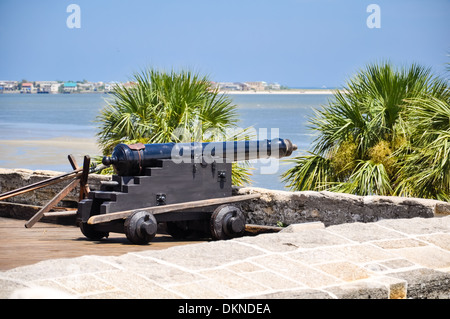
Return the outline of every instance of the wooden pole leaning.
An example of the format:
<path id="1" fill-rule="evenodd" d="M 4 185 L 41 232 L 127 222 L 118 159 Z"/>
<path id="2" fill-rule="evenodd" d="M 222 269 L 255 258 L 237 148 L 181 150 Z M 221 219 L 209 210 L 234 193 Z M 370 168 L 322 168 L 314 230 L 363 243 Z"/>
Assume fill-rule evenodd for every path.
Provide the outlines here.
<path id="1" fill-rule="evenodd" d="M 49 202 L 30 219 L 25 225 L 26 228 L 30 228 L 44 216 L 44 213 L 48 212 L 50 210 L 55 206 L 65 197 L 76 187 L 80 184 L 80 180 L 81 179 L 77 178 L 71 182 L 61 191 Z"/>
<path id="2" fill-rule="evenodd" d="M 77 172 L 77 174 L 73 176 L 75 178 L 62 190 L 40 210 L 29 220 L 25 224 L 25 228 L 30 228 L 44 216 L 50 216 L 53 214 L 46 214 L 54 207 L 74 189 L 80 185 L 80 192 L 79 199 L 81 200 L 86 197 L 89 193 L 89 187 L 87 183 L 89 172 L 90 174 L 90 157 L 86 155 L 84 158 L 83 168 L 79 168 L 73 155 L 69 155 L 68 159 L 74 170 L 73 172 Z M 48 187 L 48 184 L 44 185 Z"/>
<path id="3" fill-rule="evenodd" d="M 83 171 L 82 169 L 78 169 L 71 172 L 67 173 L 48 179 L 28 185 L 2 194 L 0 194 L 0 201 L 5 199 L 23 194 L 32 191 L 45 187 L 70 179 L 77 178 L 81 176 Z"/>

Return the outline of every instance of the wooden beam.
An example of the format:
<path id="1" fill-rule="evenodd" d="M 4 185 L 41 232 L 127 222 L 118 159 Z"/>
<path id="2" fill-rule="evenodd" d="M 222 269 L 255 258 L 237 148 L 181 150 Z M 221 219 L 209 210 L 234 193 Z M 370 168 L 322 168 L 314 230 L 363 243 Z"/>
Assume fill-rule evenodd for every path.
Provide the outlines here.
<path id="1" fill-rule="evenodd" d="M 242 201 L 259 198 L 262 195 L 258 194 L 252 194 L 248 195 L 244 195 L 210 199 L 188 202 L 179 203 L 159 206 L 155 206 L 124 211 L 106 214 L 91 216 L 87 223 L 92 225 L 107 222 L 114 220 L 120 219 L 124 219 L 131 215 L 133 212 L 140 211 L 145 211 L 154 215 L 169 212 L 176 211 L 180 211 L 188 209 L 218 205 Z"/>
<path id="2" fill-rule="evenodd" d="M 70 210 L 68 211 L 52 212 L 48 212 L 43 214 L 44 217 L 58 217 L 75 216 L 77 214 L 77 210 Z"/>
<path id="3" fill-rule="evenodd" d="M 262 225 L 250 224 L 246 224 L 245 227 L 245 231 L 248 233 L 255 235 L 265 233 L 273 233 L 281 231 L 284 228 L 282 227 L 272 226 Z"/>
<path id="4" fill-rule="evenodd" d="M 88 180 L 90 165 L 90 158 L 87 154 L 84 158 L 83 166 L 83 170 L 82 174 L 80 178 L 80 190 L 79 201 L 80 201 L 88 197 L 90 190 L 88 184 Z"/>
<path id="5" fill-rule="evenodd" d="M 69 184 L 62 190 L 49 202 L 39 211 L 28 221 L 25 225 L 26 228 L 30 228 L 44 216 L 44 213 L 48 212 L 50 210 L 55 206 L 65 197 L 76 187 L 78 186 L 80 182 L 80 178 L 78 178 L 74 180 Z"/>

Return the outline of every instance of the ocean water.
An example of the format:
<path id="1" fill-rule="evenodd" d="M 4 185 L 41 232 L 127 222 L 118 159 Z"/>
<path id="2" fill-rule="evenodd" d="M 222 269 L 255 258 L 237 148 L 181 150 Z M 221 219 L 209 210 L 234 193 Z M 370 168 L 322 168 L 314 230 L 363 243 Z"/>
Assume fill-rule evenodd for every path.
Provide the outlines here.
<path id="1" fill-rule="evenodd" d="M 55 95 L 39 94 L 0 94 L 0 140 L 25 140 L 38 140 L 62 137 L 85 138 L 94 138 L 97 131 L 95 120 L 100 111 L 106 104 L 105 100 L 109 96 L 102 94 L 59 94 Z M 243 128 L 251 126 L 255 128 L 258 138 L 272 138 L 277 137 L 290 139 L 302 151 L 308 150 L 314 138 L 311 131 L 307 128 L 309 117 L 313 114 L 313 110 L 318 108 L 327 102 L 331 95 L 283 94 L 236 94 L 230 96 L 237 107 L 240 120 L 239 126 Z M 278 176 L 291 166 L 283 160 L 274 162 L 260 161 L 251 164 L 255 167 L 252 178 L 253 182 L 252 186 L 276 189 L 285 189 Z M 38 169 L 49 169 L 48 165 L 39 162 L 38 158 L 31 158 L 28 168 L 21 164 L 21 168 Z M 67 167 L 67 154 L 61 154 L 64 167 Z M 0 153 L 0 165 L 7 160 Z M 61 166 L 54 169 L 61 170 Z M 101 154 L 88 154 L 92 156 Z"/>

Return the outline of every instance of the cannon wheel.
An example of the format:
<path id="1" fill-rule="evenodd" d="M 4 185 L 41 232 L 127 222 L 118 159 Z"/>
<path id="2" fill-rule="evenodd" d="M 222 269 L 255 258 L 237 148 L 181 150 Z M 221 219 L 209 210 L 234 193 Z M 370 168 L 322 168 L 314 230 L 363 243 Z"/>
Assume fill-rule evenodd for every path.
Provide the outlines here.
<path id="1" fill-rule="evenodd" d="M 222 205 L 217 207 L 211 216 L 210 225 L 211 234 L 213 239 L 218 240 L 228 239 L 240 236 L 242 236 L 245 230 L 245 217 L 239 208 L 235 206 L 231 205 Z"/>
<path id="2" fill-rule="evenodd" d="M 80 225 L 80 229 L 84 236 L 85 235 L 88 239 L 93 240 L 99 240 L 105 237 L 108 237 L 110 233 L 106 232 L 98 231 L 94 229 L 93 225 L 90 225 L 86 223 L 81 223 Z"/>
<path id="3" fill-rule="evenodd" d="M 124 225 L 124 229 L 126 236 L 128 240 L 135 244 L 143 245 L 147 244 L 155 237 L 157 229 L 157 222 L 153 214 L 143 211 L 136 211 L 128 217 L 125 221 Z"/>

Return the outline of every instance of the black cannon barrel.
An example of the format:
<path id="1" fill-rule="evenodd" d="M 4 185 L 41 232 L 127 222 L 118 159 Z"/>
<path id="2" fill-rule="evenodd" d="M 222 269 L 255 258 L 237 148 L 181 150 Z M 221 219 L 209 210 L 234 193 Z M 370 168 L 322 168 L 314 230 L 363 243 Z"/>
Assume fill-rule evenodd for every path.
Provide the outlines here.
<path id="1" fill-rule="evenodd" d="M 214 142 L 204 143 L 197 142 L 189 143 L 135 144 L 129 145 L 123 144 L 119 144 L 115 147 L 111 156 L 103 158 L 103 164 L 108 166 L 113 165 L 117 174 L 123 176 L 139 175 L 143 168 L 151 166 L 155 160 L 162 159 L 170 159 L 177 163 L 186 162 L 199 163 L 203 162 L 210 163 L 214 161 L 219 162 L 230 162 L 266 158 L 280 158 L 290 156 L 297 146 L 287 139 L 276 138 L 271 140 L 239 141 Z"/>

